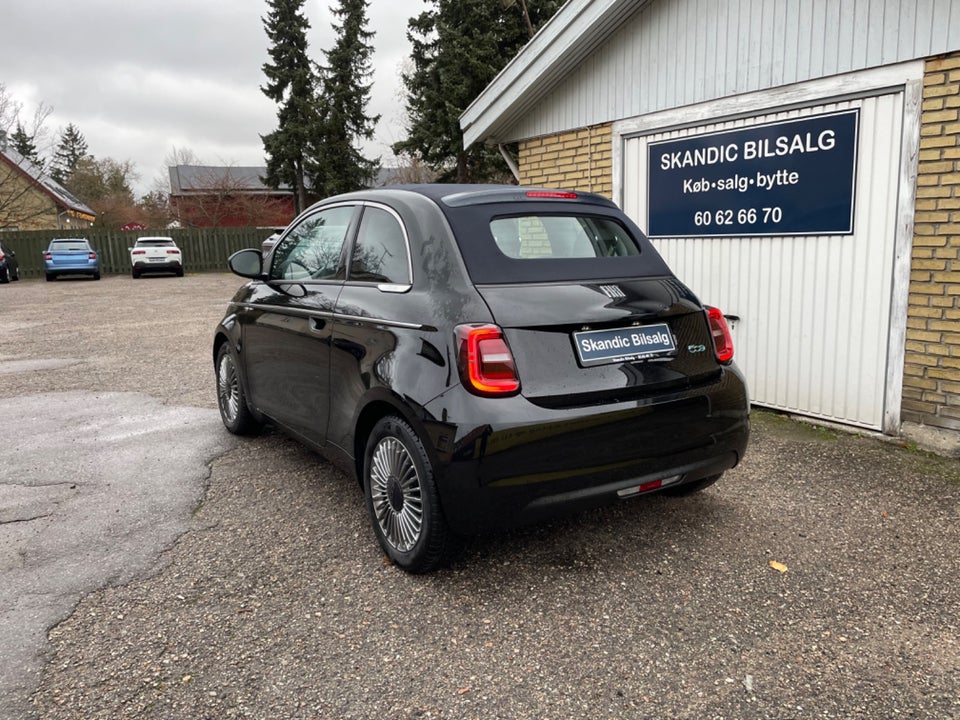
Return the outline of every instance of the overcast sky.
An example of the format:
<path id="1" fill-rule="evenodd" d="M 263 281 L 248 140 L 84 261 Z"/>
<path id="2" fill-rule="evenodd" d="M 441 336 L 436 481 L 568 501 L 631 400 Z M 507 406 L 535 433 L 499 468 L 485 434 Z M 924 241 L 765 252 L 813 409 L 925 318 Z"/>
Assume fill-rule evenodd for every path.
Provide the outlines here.
<path id="1" fill-rule="evenodd" d="M 150 190 L 159 176 L 167 177 L 163 162 L 173 147 L 189 149 L 206 164 L 264 165 L 261 135 L 276 129 L 276 106 L 259 91 L 265 80 L 261 67 L 267 59 L 267 40 L 262 21 L 267 12 L 267 0 L 169 0 L 159 3 L 130 0 L 33 0 L 4 3 L 0 47 L 0 81 L 29 114 L 39 101 L 55 109 L 45 124 L 54 140 L 59 129 L 71 122 L 81 130 L 93 156 L 133 161 L 140 176 L 134 187 L 138 194 Z M 389 145 L 400 138 L 402 101 L 398 95 L 400 63 L 408 56 L 407 20 L 425 8 L 424 0 L 372 0 L 368 12 L 374 47 L 374 82 L 369 113 L 382 115 L 374 140 L 364 147 L 368 155 L 390 157 Z M 329 9 L 335 0 L 307 0 L 304 9 L 312 27 L 308 35 L 310 57 L 322 62 L 321 50 L 331 47 L 334 37 Z"/>

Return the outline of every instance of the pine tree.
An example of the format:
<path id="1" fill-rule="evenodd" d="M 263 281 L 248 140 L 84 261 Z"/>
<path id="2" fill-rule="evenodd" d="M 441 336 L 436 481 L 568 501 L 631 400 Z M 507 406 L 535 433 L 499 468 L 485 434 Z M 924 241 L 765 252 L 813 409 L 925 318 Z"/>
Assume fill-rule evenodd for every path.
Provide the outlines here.
<path id="1" fill-rule="evenodd" d="M 266 96 L 278 104 L 278 129 L 261 137 L 267 157 L 266 183 L 274 189 L 285 183 L 294 188 L 296 209 L 299 213 L 306 206 L 308 191 L 304 153 L 318 123 L 316 99 L 316 74 L 307 54 L 307 42 L 306 33 L 310 26 L 302 11 L 304 0 L 268 0 L 269 12 L 263 23 L 270 45 L 268 50 L 271 62 L 265 63 L 262 69 L 269 82 L 261 88 Z"/>
<path id="2" fill-rule="evenodd" d="M 332 24 L 338 38 L 333 47 L 324 52 L 327 64 L 322 71 L 320 105 L 321 122 L 311 147 L 311 157 L 308 162 L 308 170 L 314 178 L 316 191 L 325 196 L 359 189 L 368 185 L 379 169 L 379 161 L 365 158 L 357 147 L 360 140 L 372 138 L 379 116 L 367 116 L 366 110 L 370 97 L 371 82 L 366 82 L 372 74 L 371 58 L 373 33 L 367 30 L 367 10 L 370 0 L 340 0 L 339 7 L 329 9 L 339 21 Z"/>
<path id="3" fill-rule="evenodd" d="M 505 6 L 503 2 L 492 0 L 428 0 L 434 6 L 408 22 L 408 37 L 412 44 L 413 71 L 402 76 L 407 89 L 408 137 L 392 146 L 395 154 L 407 154 L 424 162 L 439 172 L 441 180 L 460 182 L 481 182 L 504 176 L 504 161 L 495 150 L 477 144 L 465 151 L 458 117 L 530 39 L 525 14 L 528 10 L 532 27 L 539 27 L 554 14 L 561 4 L 558 0 L 537 0 Z"/>
<path id="4" fill-rule="evenodd" d="M 68 181 L 82 159 L 87 156 L 88 146 L 84 137 L 76 126 L 71 123 L 61 131 L 58 146 L 53 158 L 51 169 L 51 175 L 57 182 L 64 184 Z"/>
<path id="5" fill-rule="evenodd" d="M 18 120 L 15 132 L 11 136 L 10 140 L 15 150 L 24 158 L 31 162 L 39 168 L 43 168 L 43 162 L 40 157 L 34 141 L 34 137 L 28 134 L 24 129 L 21 123 Z"/>

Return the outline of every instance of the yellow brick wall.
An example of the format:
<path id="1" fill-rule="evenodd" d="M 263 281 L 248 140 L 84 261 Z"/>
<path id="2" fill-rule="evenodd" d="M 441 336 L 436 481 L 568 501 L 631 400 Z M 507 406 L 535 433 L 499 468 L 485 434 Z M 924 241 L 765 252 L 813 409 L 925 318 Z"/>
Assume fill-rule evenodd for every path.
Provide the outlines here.
<path id="1" fill-rule="evenodd" d="M 907 324 L 902 415 L 902 420 L 960 430 L 960 52 L 926 61 L 925 70 L 910 289 Z"/>
<path id="2" fill-rule="evenodd" d="M 612 125 L 606 124 L 520 142 L 519 154 L 520 181 L 522 185 L 567 189 L 600 194 L 612 198 Z"/>

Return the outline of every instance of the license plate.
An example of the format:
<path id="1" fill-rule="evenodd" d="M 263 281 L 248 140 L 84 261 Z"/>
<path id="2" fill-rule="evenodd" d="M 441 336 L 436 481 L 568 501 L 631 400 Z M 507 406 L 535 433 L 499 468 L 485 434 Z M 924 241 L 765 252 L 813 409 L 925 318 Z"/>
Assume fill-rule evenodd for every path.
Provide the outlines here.
<path id="1" fill-rule="evenodd" d="M 581 365 L 586 366 L 652 358 L 670 355 L 677 352 L 673 336 L 666 324 L 653 325 L 605 330 L 587 331 L 574 333 L 574 343 Z"/>

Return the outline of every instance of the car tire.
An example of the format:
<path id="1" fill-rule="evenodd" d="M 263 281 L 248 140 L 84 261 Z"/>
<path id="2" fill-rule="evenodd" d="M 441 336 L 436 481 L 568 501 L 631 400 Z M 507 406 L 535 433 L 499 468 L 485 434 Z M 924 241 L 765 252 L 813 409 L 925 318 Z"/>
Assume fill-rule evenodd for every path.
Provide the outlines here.
<path id="1" fill-rule="evenodd" d="M 224 342 L 218 350 L 215 368 L 218 406 L 223 424 L 231 433 L 239 435 L 255 435 L 261 426 L 254 417 L 247 404 L 237 357 L 229 342 Z"/>
<path id="2" fill-rule="evenodd" d="M 98 272 L 93 274 L 93 280 L 97 281 L 101 279 L 101 275 L 100 272 Z"/>
<path id="3" fill-rule="evenodd" d="M 181 268 L 176 271 L 177 278 L 178 277 L 184 277 L 184 270 Z"/>
<path id="4" fill-rule="evenodd" d="M 9 268 L 4 268 L 2 273 L 0 273 L 0 284 L 5 284 L 11 282 L 11 274 Z"/>
<path id="5" fill-rule="evenodd" d="M 49 282 L 54 280 L 54 275 L 47 273 L 45 275 L 46 281 L 48 281 Z"/>
<path id="6" fill-rule="evenodd" d="M 701 491 L 717 482 L 721 478 L 723 473 L 718 474 L 680 485 L 676 487 L 668 487 L 662 491 L 665 495 L 673 497 L 685 497 Z"/>
<path id="7" fill-rule="evenodd" d="M 140 278 L 140 274 L 137 270 L 132 270 L 131 273 L 133 279 L 138 279 Z"/>
<path id="8" fill-rule="evenodd" d="M 13 281 L 20 281 L 20 276 L 19 269 L 18 267 L 12 278 Z"/>
<path id="9" fill-rule="evenodd" d="M 386 416 L 375 425 L 367 441 L 363 465 L 363 485 L 369 517 L 380 546 L 393 563 L 409 573 L 418 574 L 433 571 L 449 560 L 459 547 L 458 539 L 449 528 L 443 512 L 433 474 L 432 464 L 421 441 L 409 424 L 395 416 Z"/>

